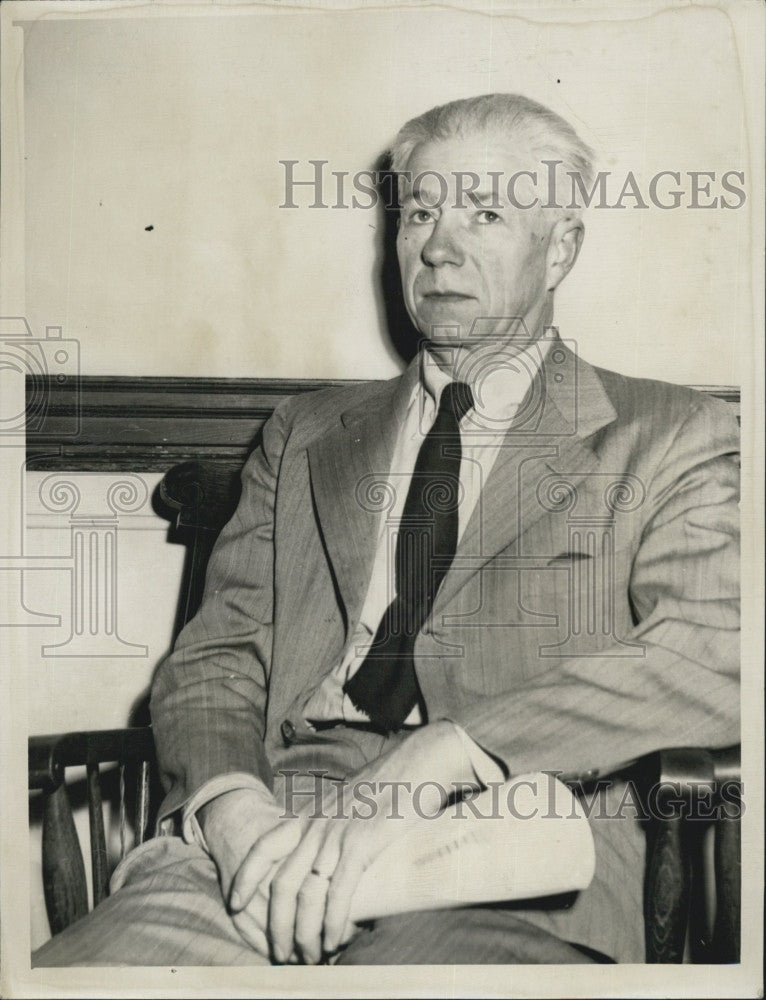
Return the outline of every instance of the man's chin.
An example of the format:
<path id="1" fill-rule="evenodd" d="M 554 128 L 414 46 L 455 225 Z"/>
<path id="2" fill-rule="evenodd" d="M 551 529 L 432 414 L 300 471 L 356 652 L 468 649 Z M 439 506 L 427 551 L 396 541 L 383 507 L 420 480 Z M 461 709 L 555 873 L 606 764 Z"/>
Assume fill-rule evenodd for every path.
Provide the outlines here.
<path id="1" fill-rule="evenodd" d="M 448 340 L 454 342 L 455 333 L 463 339 L 468 337 L 481 312 L 475 298 L 464 297 L 451 299 L 424 299 L 419 302 L 416 312 L 418 328 L 426 333 L 427 339 L 440 342 Z"/>
<path id="2" fill-rule="evenodd" d="M 467 346 L 471 341 L 476 339 L 475 326 L 476 319 L 474 316 L 466 317 L 452 314 L 448 316 L 445 312 L 444 317 L 438 316 L 429 316 L 427 322 L 423 322 L 421 317 L 418 326 L 428 344 L 437 347 L 449 347 L 453 348 Z"/>
<path id="3" fill-rule="evenodd" d="M 456 324 L 452 326 L 439 326 L 433 327 L 423 334 L 426 346 L 432 350 L 442 349 L 459 350 L 466 352 L 473 352 L 492 353 L 506 350 L 517 343 L 520 348 L 528 345 L 529 337 L 519 337 L 517 341 L 506 332 L 482 331 L 478 334 L 473 325 L 464 325 Z"/>
<path id="4" fill-rule="evenodd" d="M 442 347 L 456 348 L 468 346 L 470 342 L 470 329 L 467 330 L 460 326 L 451 327 L 437 327 L 430 330 L 425 334 L 425 339 L 429 345 L 435 348 Z"/>

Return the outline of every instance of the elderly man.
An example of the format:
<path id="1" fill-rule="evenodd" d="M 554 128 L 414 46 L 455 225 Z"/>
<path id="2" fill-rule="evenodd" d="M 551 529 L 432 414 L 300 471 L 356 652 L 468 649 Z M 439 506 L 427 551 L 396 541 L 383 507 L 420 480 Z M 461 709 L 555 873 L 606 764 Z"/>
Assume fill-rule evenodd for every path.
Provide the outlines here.
<path id="1" fill-rule="evenodd" d="M 420 810 L 438 811 L 453 787 L 477 788 L 509 776 L 546 769 L 589 778 L 669 744 L 726 745 L 738 741 L 737 550 L 737 427 L 724 405 L 690 390 L 595 369 L 577 357 L 552 328 L 554 292 L 576 262 L 584 232 L 580 209 L 534 188 L 553 166 L 590 184 L 590 152 L 567 123 L 537 103 L 515 95 L 490 95 L 437 107 L 405 125 L 392 148 L 402 199 L 397 245 L 406 308 L 423 339 L 414 363 L 396 380 L 294 397 L 277 407 L 243 473 L 242 501 L 212 554 L 203 605 L 155 676 L 152 709 L 160 766 L 168 791 L 157 837 L 132 853 L 116 872 L 111 899 L 37 953 L 35 963 L 234 964 L 329 960 L 353 963 L 548 963 L 642 960 L 643 833 L 630 813 L 615 808 L 625 787 L 612 782 L 591 822 L 596 854 L 596 877 L 583 892 L 518 903 L 389 916 L 361 929 L 349 920 L 351 896 L 362 873 L 417 817 L 405 802 L 399 824 L 390 818 L 391 787 L 404 781 L 421 788 Z M 371 817 L 317 809 L 317 797 L 293 813 L 295 794 L 318 786 L 314 773 L 347 798 L 361 782 L 378 807 Z"/>

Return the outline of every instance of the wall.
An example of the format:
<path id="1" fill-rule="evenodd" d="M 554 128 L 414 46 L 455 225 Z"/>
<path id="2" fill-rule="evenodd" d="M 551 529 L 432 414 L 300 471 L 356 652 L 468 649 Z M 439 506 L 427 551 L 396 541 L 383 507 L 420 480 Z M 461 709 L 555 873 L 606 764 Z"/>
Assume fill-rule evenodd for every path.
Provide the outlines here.
<path id="1" fill-rule="evenodd" d="M 40 616 L 29 651 L 37 651 L 37 661 L 29 667 L 30 733 L 57 732 L 64 722 L 67 729 L 116 728 L 126 724 L 129 711 L 146 690 L 158 659 L 169 649 L 184 553 L 182 545 L 167 544 L 168 522 L 152 511 L 151 498 L 160 474 L 126 475 L 36 472 L 26 475 L 26 554 L 53 568 L 24 573 L 24 606 Z M 74 617 L 74 592 L 80 586 L 85 617 L 80 637 Z M 120 506 L 113 497 L 121 482 L 134 503 Z M 116 541 L 116 552 L 107 555 L 108 535 Z M 112 596 L 104 593 L 108 574 L 112 581 Z M 112 506 L 106 501 L 110 490 Z"/>

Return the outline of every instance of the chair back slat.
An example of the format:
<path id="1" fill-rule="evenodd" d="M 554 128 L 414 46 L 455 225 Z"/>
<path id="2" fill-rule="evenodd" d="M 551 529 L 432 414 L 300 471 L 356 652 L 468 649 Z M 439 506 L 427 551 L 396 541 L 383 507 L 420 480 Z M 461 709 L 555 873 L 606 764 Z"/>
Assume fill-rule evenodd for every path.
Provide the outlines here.
<path id="1" fill-rule="evenodd" d="M 127 842 L 127 828 L 128 826 L 125 796 L 126 784 L 125 780 L 126 764 L 120 761 L 119 770 L 119 827 L 120 849 L 120 861 L 124 860 L 128 851 Z"/>
<path id="2" fill-rule="evenodd" d="M 645 891 L 646 959 L 648 963 L 682 963 L 687 929 L 691 886 L 691 862 L 684 848 L 684 824 L 680 814 L 657 822 L 653 833 L 654 839 L 648 850 Z"/>
<path id="3" fill-rule="evenodd" d="M 80 845 L 65 784 L 61 784 L 44 797 L 42 832 L 42 864 L 45 902 L 51 933 L 55 935 L 88 912 L 88 904 L 85 871 Z"/>
<path id="4" fill-rule="evenodd" d="M 100 779 L 99 763 L 89 763 L 86 770 L 87 776 L 87 790 L 90 836 L 90 847 L 92 875 L 93 906 L 97 905 L 108 895 L 108 867 Z"/>
<path id="5" fill-rule="evenodd" d="M 717 963 L 738 963 L 740 959 L 741 911 L 741 842 L 740 819 L 739 815 L 721 817 L 716 826 L 714 851 L 717 906 L 713 937 L 712 960 Z"/>
<path id="6" fill-rule="evenodd" d="M 136 844 L 140 844 L 144 842 L 148 821 L 150 798 L 150 782 L 149 761 L 142 761 L 139 766 L 136 814 L 136 828 L 135 832 Z"/>

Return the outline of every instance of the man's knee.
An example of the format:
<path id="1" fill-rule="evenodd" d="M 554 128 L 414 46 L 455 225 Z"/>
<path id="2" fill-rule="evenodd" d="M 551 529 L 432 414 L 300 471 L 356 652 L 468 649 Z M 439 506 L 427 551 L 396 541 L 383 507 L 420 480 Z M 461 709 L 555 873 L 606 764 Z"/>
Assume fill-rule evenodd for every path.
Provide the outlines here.
<path id="1" fill-rule="evenodd" d="M 119 863 L 110 880 L 110 893 L 114 894 L 125 887 L 136 888 L 148 882 L 154 887 L 154 891 L 173 890 L 191 882 L 192 887 L 207 894 L 218 894 L 218 873 L 211 857 L 196 844 L 188 844 L 180 838 L 162 836 L 150 839 L 134 849 Z"/>
<path id="2" fill-rule="evenodd" d="M 139 965 L 218 964 L 214 958 L 225 942 L 230 946 L 227 953 L 232 960 L 246 957 L 249 950 L 240 939 L 224 906 L 214 863 L 198 846 L 186 844 L 178 838 L 161 837 L 150 841 L 130 853 L 116 869 L 111 881 L 111 895 L 92 912 L 50 940 L 32 955 L 33 967 L 115 964 Z"/>

